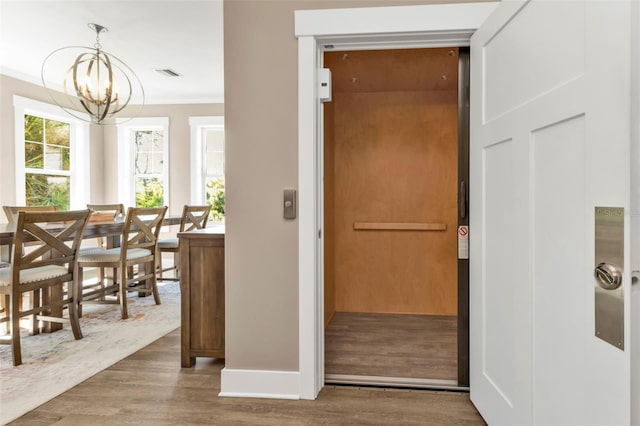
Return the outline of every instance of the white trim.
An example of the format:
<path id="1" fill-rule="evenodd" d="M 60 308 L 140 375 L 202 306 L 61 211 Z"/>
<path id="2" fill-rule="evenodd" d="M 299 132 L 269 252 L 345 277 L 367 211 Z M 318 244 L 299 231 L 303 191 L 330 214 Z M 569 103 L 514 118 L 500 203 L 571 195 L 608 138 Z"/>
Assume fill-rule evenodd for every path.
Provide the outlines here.
<path id="1" fill-rule="evenodd" d="M 295 371 L 244 370 L 238 369 L 223 368 L 221 372 L 221 388 L 220 397 L 241 397 L 262 398 L 285 399 L 299 399 L 298 391 L 299 389 L 299 373 Z"/>
<path id="2" fill-rule="evenodd" d="M 295 37 L 308 36 L 319 38 L 325 38 L 334 36 L 343 43 L 350 36 L 361 36 L 368 35 L 386 40 L 398 36 L 415 33 L 436 32 L 451 33 L 457 31 L 467 31 L 471 35 L 495 8 L 498 3 L 469 3 L 379 7 L 309 10 L 295 11 Z"/>
<path id="3" fill-rule="evenodd" d="M 322 158 L 321 109 L 316 95 L 317 71 L 322 64 L 322 54 L 327 44 L 332 44 L 331 49 L 341 49 L 347 46 L 370 49 L 379 47 L 402 46 L 421 47 L 442 45 L 455 46 L 468 46 L 470 36 L 496 7 L 498 3 L 466 3 L 460 4 L 341 9 L 295 11 L 295 33 L 298 38 L 298 74 L 299 78 L 298 119 L 299 137 L 298 146 L 299 272 L 299 342 L 300 398 L 314 400 L 324 383 L 323 300 L 324 285 L 322 276 L 323 264 L 321 245 L 323 240 L 318 241 L 318 233 L 323 217 L 322 192 Z"/>
<path id="4" fill-rule="evenodd" d="M 70 124 L 70 183 L 70 209 L 84 209 L 89 200 L 90 186 L 90 140 L 89 119 L 86 115 L 86 122 L 67 114 L 57 106 L 23 97 L 14 94 L 13 98 L 14 114 L 15 165 L 16 169 L 15 178 L 15 205 L 26 205 L 24 154 L 24 115 L 28 114 Z"/>
<path id="5" fill-rule="evenodd" d="M 135 206 L 135 190 L 133 184 L 133 145 L 131 142 L 131 132 L 135 130 L 151 130 L 162 129 L 164 133 L 163 164 L 164 196 L 164 204 L 168 206 L 170 202 L 169 157 L 169 149 L 170 145 L 169 134 L 169 126 L 170 122 L 168 117 L 144 117 L 142 118 L 125 118 L 116 120 L 118 136 L 118 199 L 122 200 L 126 207 Z"/>
<path id="6" fill-rule="evenodd" d="M 317 281 L 318 262 L 317 237 L 320 224 L 316 215 L 318 211 L 316 183 L 317 177 L 315 143 L 301 143 L 301 141 L 315 141 L 317 129 L 317 113 L 318 105 L 315 81 L 315 70 L 319 67 L 317 63 L 317 45 L 314 37 L 300 37 L 298 42 L 299 72 L 298 103 L 299 107 L 298 126 L 299 132 L 298 155 L 298 193 L 299 289 L 299 348 L 300 394 L 303 399 L 315 399 L 324 383 L 324 374 L 316 370 L 320 367 L 324 368 L 323 345 L 322 341 L 323 309 L 318 310 L 317 293 L 324 286 Z"/>
<path id="7" fill-rule="evenodd" d="M 190 133 L 190 141 L 191 151 L 190 155 L 191 173 L 191 192 L 190 199 L 192 204 L 199 205 L 204 204 L 205 200 L 204 181 L 204 176 L 206 172 L 206 156 L 205 147 L 202 135 L 203 129 L 212 129 L 224 131 L 224 116 L 194 116 L 189 117 Z"/>

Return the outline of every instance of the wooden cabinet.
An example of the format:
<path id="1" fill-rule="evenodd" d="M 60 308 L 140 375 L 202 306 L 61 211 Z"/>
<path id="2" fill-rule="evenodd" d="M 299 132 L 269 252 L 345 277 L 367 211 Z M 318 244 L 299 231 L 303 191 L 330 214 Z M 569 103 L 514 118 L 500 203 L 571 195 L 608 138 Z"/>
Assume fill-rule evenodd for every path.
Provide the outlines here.
<path id="1" fill-rule="evenodd" d="M 180 249 L 181 323 L 181 367 L 191 367 L 195 362 L 195 357 L 206 357 L 225 358 L 225 341 L 224 232 L 224 228 L 207 228 L 201 230 L 178 233 Z"/>

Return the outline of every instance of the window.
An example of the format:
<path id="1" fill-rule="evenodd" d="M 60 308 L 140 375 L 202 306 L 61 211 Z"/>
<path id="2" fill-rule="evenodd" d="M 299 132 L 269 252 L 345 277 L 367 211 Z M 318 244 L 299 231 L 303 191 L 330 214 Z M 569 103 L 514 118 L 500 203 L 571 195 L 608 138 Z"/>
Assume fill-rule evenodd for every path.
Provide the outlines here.
<path id="1" fill-rule="evenodd" d="M 191 200 L 193 204 L 212 204 L 211 220 L 218 222 L 224 221 L 225 195 L 225 182 L 224 178 L 225 156 L 225 142 L 223 117 L 190 117 L 191 133 L 191 164 L 193 188 Z"/>
<path id="2" fill-rule="evenodd" d="M 86 204 L 89 186 L 88 133 L 88 124 L 66 115 L 55 106 L 17 96 L 14 95 L 16 151 L 16 204 L 33 206 L 46 205 L 56 205 L 62 210 L 68 210 L 72 208 L 81 208 Z"/>
<path id="3" fill-rule="evenodd" d="M 168 130 L 169 120 L 165 117 L 159 118 L 137 118 L 118 125 L 119 157 L 119 192 L 122 199 L 127 201 L 128 205 L 139 207 L 153 207 L 169 205 L 168 152 Z"/>
<path id="4" fill-rule="evenodd" d="M 135 203 L 136 207 L 156 207 L 164 205 L 164 181 L 163 177 L 164 149 L 164 132 L 160 130 L 133 130 L 134 150 L 134 159 L 133 164 L 134 168 L 135 190 Z"/>

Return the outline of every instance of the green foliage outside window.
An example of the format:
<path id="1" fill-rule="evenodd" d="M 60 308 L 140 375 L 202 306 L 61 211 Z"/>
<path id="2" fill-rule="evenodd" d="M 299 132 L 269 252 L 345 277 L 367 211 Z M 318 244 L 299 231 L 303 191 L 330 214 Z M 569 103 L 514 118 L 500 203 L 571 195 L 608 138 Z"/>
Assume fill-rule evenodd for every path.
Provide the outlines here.
<path id="1" fill-rule="evenodd" d="M 225 188 L 223 178 L 213 180 L 209 180 L 206 184 L 206 203 L 212 205 L 211 215 L 211 219 L 217 222 L 221 222 L 224 218 L 225 208 Z"/>
<path id="2" fill-rule="evenodd" d="M 64 177 L 49 175 L 27 173 L 25 177 L 26 188 L 26 205 L 31 206 L 42 206 L 55 205 L 61 210 L 69 210 L 70 202 L 70 178 Z"/>
<path id="3" fill-rule="evenodd" d="M 25 115 L 25 141 L 44 142 L 44 118 L 30 115 Z"/>
<path id="4" fill-rule="evenodd" d="M 157 207 L 164 206 L 164 188 L 161 180 L 157 178 L 138 178 L 136 181 L 136 207 Z"/>
<path id="5" fill-rule="evenodd" d="M 56 205 L 62 210 L 68 210 L 70 203 L 70 178 L 69 174 L 70 168 L 70 124 L 26 114 L 24 117 L 25 121 L 24 136 L 24 148 L 25 168 L 30 169 L 25 175 L 25 186 L 26 204 L 31 206 L 48 205 Z"/>

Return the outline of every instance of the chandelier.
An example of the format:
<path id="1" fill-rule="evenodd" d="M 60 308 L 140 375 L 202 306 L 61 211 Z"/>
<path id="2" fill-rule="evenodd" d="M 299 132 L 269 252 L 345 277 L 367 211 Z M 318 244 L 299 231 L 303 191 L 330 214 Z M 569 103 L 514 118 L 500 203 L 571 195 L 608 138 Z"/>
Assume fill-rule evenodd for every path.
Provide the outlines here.
<path id="1" fill-rule="evenodd" d="M 71 46 L 58 49 L 49 54 L 43 62 L 41 73 L 43 84 L 56 104 L 76 118 L 98 124 L 111 124 L 106 120 L 118 117 L 132 118 L 138 114 L 144 105 L 144 91 L 139 79 L 131 68 L 115 56 L 104 51 L 100 43 L 100 34 L 109 30 L 102 25 L 91 23 L 87 25 L 96 33 L 96 41 L 93 47 Z"/>

